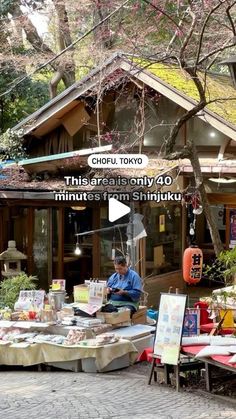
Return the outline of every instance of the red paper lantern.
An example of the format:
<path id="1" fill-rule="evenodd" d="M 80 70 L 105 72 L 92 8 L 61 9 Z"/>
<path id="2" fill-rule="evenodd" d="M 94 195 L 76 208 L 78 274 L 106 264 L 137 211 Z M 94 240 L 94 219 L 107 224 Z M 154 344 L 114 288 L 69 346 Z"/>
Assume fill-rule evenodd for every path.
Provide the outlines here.
<path id="1" fill-rule="evenodd" d="M 199 282 L 201 280 L 202 272 L 203 254 L 201 249 L 200 249 L 196 246 L 192 246 L 190 247 L 185 249 L 183 257 L 183 275 L 184 281 L 190 284 L 195 284 Z"/>

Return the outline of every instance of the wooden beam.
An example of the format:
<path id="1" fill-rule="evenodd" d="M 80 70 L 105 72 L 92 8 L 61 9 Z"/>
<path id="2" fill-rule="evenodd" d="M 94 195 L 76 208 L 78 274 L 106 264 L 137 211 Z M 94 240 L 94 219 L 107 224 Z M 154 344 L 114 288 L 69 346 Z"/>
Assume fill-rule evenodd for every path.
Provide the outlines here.
<path id="1" fill-rule="evenodd" d="M 54 200 L 43 200 L 39 199 L 35 200 L 23 200 L 14 199 L 12 200 L 6 200 L 6 205 L 9 207 L 14 206 L 18 206 L 29 207 L 27 206 L 34 207 L 40 207 L 44 208 L 53 207 L 59 208 L 57 207 L 69 207 L 78 205 L 78 201 L 64 201 L 58 202 Z M 94 201 L 80 201 L 79 206 L 96 207 L 98 202 Z"/>
<path id="2" fill-rule="evenodd" d="M 208 194 L 208 199 L 211 205 L 212 204 L 223 204 L 236 205 L 236 196 L 235 194 L 217 193 L 210 193 L 212 194 Z"/>

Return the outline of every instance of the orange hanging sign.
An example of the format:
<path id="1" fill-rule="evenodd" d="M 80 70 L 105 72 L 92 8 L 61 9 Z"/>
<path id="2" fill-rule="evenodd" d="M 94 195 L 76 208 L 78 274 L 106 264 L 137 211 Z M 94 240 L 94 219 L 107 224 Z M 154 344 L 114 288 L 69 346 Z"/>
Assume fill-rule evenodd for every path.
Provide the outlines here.
<path id="1" fill-rule="evenodd" d="M 183 257 L 183 275 L 184 281 L 190 284 L 194 284 L 198 283 L 201 279 L 202 274 L 203 254 L 201 248 L 200 250 L 197 246 L 193 246 L 186 249 L 185 249 Z"/>

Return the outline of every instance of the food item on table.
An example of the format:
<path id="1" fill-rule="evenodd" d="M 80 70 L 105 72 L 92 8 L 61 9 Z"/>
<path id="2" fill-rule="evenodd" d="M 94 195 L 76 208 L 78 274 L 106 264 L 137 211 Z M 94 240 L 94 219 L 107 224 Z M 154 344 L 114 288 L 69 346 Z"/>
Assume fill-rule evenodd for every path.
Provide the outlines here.
<path id="1" fill-rule="evenodd" d="M 66 345 L 73 345 L 77 344 L 81 341 L 85 339 L 86 339 L 86 331 L 82 330 L 77 330 L 71 329 L 68 334 L 64 343 Z"/>
<path id="2" fill-rule="evenodd" d="M 27 321 L 29 320 L 29 316 L 28 312 L 27 312 L 24 311 L 20 313 L 19 318 L 18 320 L 21 321 Z"/>

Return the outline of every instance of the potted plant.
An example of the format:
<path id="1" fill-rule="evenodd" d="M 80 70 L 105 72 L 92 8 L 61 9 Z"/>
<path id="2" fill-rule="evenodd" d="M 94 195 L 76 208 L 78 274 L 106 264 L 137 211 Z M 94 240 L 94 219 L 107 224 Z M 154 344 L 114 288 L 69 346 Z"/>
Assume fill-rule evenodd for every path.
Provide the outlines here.
<path id="1" fill-rule="evenodd" d="M 36 283 L 34 283 L 38 280 L 36 276 L 29 276 L 24 273 L 22 273 L 14 277 L 7 278 L 1 281 L 0 284 L 0 299 L 1 305 L 4 309 L 4 307 L 8 307 L 12 309 L 14 308 L 14 305 L 19 296 L 20 291 L 23 290 L 31 290 L 36 289 Z"/>

